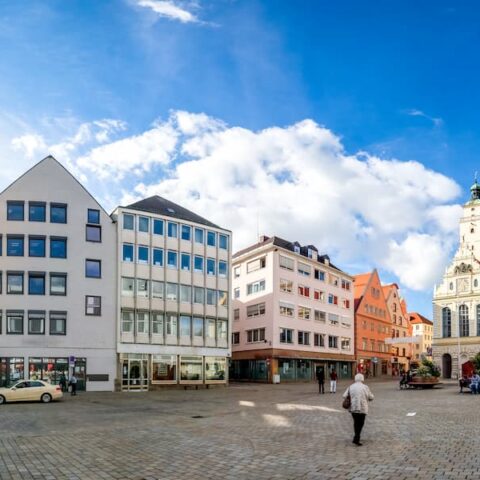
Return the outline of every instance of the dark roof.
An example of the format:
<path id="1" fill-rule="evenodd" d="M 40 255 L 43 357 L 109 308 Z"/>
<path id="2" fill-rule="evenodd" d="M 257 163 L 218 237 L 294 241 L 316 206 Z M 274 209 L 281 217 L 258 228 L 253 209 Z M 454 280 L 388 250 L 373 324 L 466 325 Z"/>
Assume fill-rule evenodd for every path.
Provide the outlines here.
<path id="1" fill-rule="evenodd" d="M 203 225 L 215 228 L 222 228 L 187 209 L 164 198 L 156 195 L 126 206 L 125 208 L 162 215 Z"/>
<path id="2" fill-rule="evenodd" d="M 237 252 L 233 256 L 234 259 L 239 256 L 254 250 L 260 247 L 265 245 L 272 244 L 279 247 L 290 251 L 296 253 L 293 246 L 300 246 L 300 255 L 301 255 L 312 260 L 308 255 L 308 248 L 318 253 L 317 248 L 311 245 L 301 247 L 297 241 L 293 242 L 288 241 L 276 236 L 270 237 L 263 236 L 261 241 L 251 246 Z M 328 255 L 324 254 L 325 255 L 318 255 L 318 262 L 326 265 L 326 259 L 329 263 L 329 266 L 337 270 L 342 273 L 346 273 L 339 268 L 332 264 Z"/>

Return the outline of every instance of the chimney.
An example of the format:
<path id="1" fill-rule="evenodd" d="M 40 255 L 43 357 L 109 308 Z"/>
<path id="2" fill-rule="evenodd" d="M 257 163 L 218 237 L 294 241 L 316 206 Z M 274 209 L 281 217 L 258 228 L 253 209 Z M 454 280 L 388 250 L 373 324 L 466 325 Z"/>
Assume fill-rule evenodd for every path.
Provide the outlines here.
<path id="1" fill-rule="evenodd" d="M 268 236 L 264 235 L 260 235 L 259 239 L 259 243 L 261 243 L 266 242 L 269 238 Z"/>

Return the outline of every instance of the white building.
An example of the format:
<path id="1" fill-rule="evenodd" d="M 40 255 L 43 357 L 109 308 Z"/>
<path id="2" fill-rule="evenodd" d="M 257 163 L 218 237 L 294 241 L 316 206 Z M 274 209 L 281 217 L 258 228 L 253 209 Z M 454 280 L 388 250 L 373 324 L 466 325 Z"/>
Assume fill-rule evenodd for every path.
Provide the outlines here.
<path id="1" fill-rule="evenodd" d="M 231 243 L 230 232 L 178 205 L 158 196 L 154 196 L 124 207 L 118 207 L 112 215 L 117 219 L 118 280 L 118 314 L 119 324 L 117 341 L 119 381 L 123 390 L 149 389 L 172 384 L 190 384 L 194 385 L 225 384 L 227 380 L 227 362 L 230 355 L 229 322 Z"/>
<path id="2" fill-rule="evenodd" d="M 457 378 L 462 373 L 461 366 L 467 362 L 480 351 L 480 185 L 476 181 L 471 188 L 471 199 L 463 206 L 463 215 L 460 221 L 460 242 L 459 247 L 450 265 L 446 270 L 441 283 L 435 287 L 433 301 L 433 321 L 434 325 L 433 352 L 433 359 L 440 367 L 445 378 Z"/>
<path id="3" fill-rule="evenodd" d="M 57 384 L 61 373 L 67 375 L 74 370 L 79 382 L 78 389 L 97 390 L 113 390 L 116 373 L 116 344 L 115 340 L 116 322 L 116 259 L 115 244 L 116 228 L 109 216 L 77 180 L 50 155 L 19 178 L 0 195 L 0 386 L 8 385 L 21 378 L 43 379 Z"/>

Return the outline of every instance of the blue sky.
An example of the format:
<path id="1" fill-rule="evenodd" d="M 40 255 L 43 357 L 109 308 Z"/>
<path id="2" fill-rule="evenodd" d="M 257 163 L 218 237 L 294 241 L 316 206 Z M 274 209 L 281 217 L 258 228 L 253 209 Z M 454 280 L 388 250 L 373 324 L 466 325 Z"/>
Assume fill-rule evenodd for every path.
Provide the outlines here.
<path id="1" fill-rule="evenodd" d="M 480 5 L 473 1 L 242 1 L 70 0 L 43 2 L 0 2 L 0 187 L 50 152 L 79 176 L 107 208 L 144 194 L 166 194 L 238 233 L 238 248 L 255 239 L 257 220 L 262 231 L 326 248 L 341 266 L 353 274 L 378 265 L 385 281 L 400 280 L 411 308 L 430 316 L 431 289 L 455 248 L 459 205 L 466 199 L 475 170 L 479 169 L 480 56 L 478 48 L 480 31 Z M 218 172 L 233 178 L 230 189 L 212 188 L 205 197 L 185 171 L 196 165 L 211 168 L 216 182 L 222 182 Z M 356 208 L 356 203 L 371 191 L 383 196 Z M 138 160 L 111 167 L 124 151 Z M 395 223 L 380 233 L 383 214 Z M 434 184 L 442 185 L 441 191 L 423 195 Z M 291 217 L 300 218 L 291 232 L 288 228 Z M 418 217 L 417 208 L 430 209 L 428 215 Z M 251 205 L 240 199 L 249 195 L 256 199 Z M 394 267 L 406 257 L 405 267 Z M 278 183 L 270 184 L 272 171 Z M 313 161 L 304 160 L 314 150 Z M 426 257 L 432 259 L 431 275 Z M 165 148 L 170 137 L 175 144 Z M 383 212 L 376 204 L 386 203 Z M 424 262 L 417 273 L 417 262 Z"/>

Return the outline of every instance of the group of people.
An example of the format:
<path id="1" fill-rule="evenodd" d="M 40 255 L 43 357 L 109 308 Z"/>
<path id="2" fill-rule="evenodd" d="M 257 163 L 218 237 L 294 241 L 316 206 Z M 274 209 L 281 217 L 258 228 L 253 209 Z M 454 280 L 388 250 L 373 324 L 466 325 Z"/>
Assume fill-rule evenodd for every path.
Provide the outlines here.
<path id="1" fill-rule="evenodd" d="M 325 376 L 324 369 L 320 367 L 317 371 L 317 378 L 319 386 L 319 394 L 324 394 L 325 392 L 324 388 L 325 380 Z M 329 373 L 330 383 L 330 393 L 331 393 L 335 394 L 336 392 L 337 381 L 338 377 L 336 372 L 333 368 Z"/>
<path id="2" fill-rule="evenodd" d="M 474 394 L 480 394 L 480 376 L 479 374 L 474 372 L 469 378 L 467 375 L 464 375 L 460 381 L 460 393 L 463 393 L 463 388 L 467 387 L 469 388 L 471 393 Z"/>
<path id="3" fill-rule="evenodd" d="M 62 373 L 59 378 L 59 386 L 61 387 L 62 391 L 62 392 L 66 392 L 69 388 L 72 396 L 75 396 L 76 394 L 78 380 L 74 374 L 72 374 L 67 385 L 67 380 L 66 376 Z"/>
<path id="4" fill-rule="evenodd" d="M 408 371 L 402 371 L 400 374 L 400 381 L 399 383 L 400 389 L 404 388 L 408 388 L 409 384 L 412 380 L 413 376 L 413 374 L 411 370 L 406 370 Z"/>

